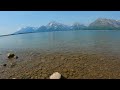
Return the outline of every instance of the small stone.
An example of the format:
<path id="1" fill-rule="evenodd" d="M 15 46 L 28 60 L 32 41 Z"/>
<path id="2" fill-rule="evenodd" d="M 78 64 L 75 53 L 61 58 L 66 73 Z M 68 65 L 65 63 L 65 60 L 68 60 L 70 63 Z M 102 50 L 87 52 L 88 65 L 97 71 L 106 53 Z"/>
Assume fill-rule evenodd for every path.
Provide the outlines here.
<path id="1" fill-rule="evenodd" d="M 4 73 L 5 71 L 6 70 L 2 70 L 0 73 Z"/>
<path id="2" fill-rule="evenodd" d="M 41 77 L 41 79 L 45 79 L 45 77 Z"/>
<path id="3" fill-rule="evenodd" d="M 38 79 L 38 76 L 35 76 L 35 79 Z"/>
<path id="4" fill-rule="evenodd" d="M 9 59 L 14 57 L 15 55 L 11 53 L 8 53 L 7 56 Z"/>
<path id="5" fill-rule="evenodd" d="M 34 79 L 34 77 L 29 78 L 32 79 Z"/>
<path id="6" fill-rule="evenodd" d="M 10 63 L 10 67 L 14 67 L 16 65 L 14 63 Z"/>
<path id="7" fill-rule="evenodd" d="M 61 56 L 61 60 L 64 60 L 66 58 L 62 57 Z"/>
<path id="8" fill-rule="evenodd" d="M 100 60 L 104 60 L 104 58 L 100 58 Z"/>
<path id="9" fill-rule="evenodd" d="M 53 73 L 50 77 L 50 79 L 61 79 L 61 74 L 57 72 Z"/>
<path id="10" fill-rule="evenodd" d="M 67 69 L 63 69 L 63 70 L 66 74 L 68 71 Z"/>
<path id="11" fill-rule="evenodd" d="M 71 76 L 74 74 L 70 73 L 68 74 Z"/>
<path id="12" fill-rule="evenodd" d="M 18 59 L 18 56 L 15 56 L 15 59 Z"/>
<path id="13" fill-rule="evenodd" d="M 3 64 L 3 66 L 7 66 L 7 64 Z"/>
<path id="14" fill-rule="evenodd" d="M 13 78 L 11 79 L 15 79 L 17 78 Z"/>
<path id="15" fill-rule="evenodd" d="M 71 71 L 71 72 L 75 72 L 72 68 Z"/>

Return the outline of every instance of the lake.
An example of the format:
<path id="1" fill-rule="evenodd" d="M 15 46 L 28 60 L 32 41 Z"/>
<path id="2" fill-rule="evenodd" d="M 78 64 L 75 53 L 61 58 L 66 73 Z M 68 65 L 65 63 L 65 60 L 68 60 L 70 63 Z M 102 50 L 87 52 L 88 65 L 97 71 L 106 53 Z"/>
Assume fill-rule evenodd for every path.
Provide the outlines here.
<path id="1" fill-rule="evenodd" d="M 78 51 L 93 52 L 110 53 L 119 54 L 120 52 L 120 31 L 114 30 L 80 30 L 78 31 L 62 31 L 46 32 L 34 33 L 24 34 L 14 35 L 2 37 L 0 37 L 0 49 L 2 50 L 11 49 L 9 50 L 18 49 L 35 49 L 48 50 L 52 50 L 52 51 L 56 50 L 67 51 L 65 50 L 74 51 L 74 50 Z"/>
<path id="2" fill-rule="evenodd" d="M 9 78 L 25 79 L 34 78 L 40 79 L 44 78 L 48 79 L 50 75 L 56 71 L 61 73 L 65 78 L 70 79 L 100 79 L 98 78 L 105 79 L 120 79 L 120 31 L 110 30 L 79 30 L 74 31 L 63 31 L 45 32 L 35 33 L 23 34 L 0 37 L 0 79 Z M 14 53 L 17 57 L 18 55 L 18 59 L 12 58 L 14 59 L 8 59 L 7 57 L 7 53 Z M 3 64 L 7 64 L 7 66 L 3 66 Z"/>

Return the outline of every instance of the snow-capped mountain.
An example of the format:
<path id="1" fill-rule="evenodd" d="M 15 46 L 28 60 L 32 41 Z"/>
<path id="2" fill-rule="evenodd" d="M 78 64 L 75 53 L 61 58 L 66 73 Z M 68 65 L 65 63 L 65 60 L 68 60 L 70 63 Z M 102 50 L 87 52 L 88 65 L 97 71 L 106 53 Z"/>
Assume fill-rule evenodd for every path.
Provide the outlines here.
<path id="1" fill-rule="evenodd" d="M 39 32 L 52 31 L 59 31 L 66 30 L 70 30 L 70 26 L 65 25 L 54 21 L 53 21 L 49 23 L 45 26 L 42 26 L 37 28 L 33 27 L 26 27 L 22 28 L 13 34 L 26 33 Z"/>
<path id="2" fill-rule="evenodd" d="M 100 29 L 116 29 L 120 28 L 120 21 L 115 20 L 113 19 L 99 18 L 93 22 L 89 25 L 89 28 Z"/>
<path id="3" fill-rule="evenodd" d="M 38 32 L 42 32 L 47 31 L 47 27 L 46 26 L 42 26 L 40 27 L 35 31 Z"/>
<path id="4" fill-rule="evenodd" d="M 58 31 L 61 30 L 59 31 L 64 30 L 69 30 L 70 28 L 70 27 L 61 23 L 60 23 L 53 21 L 51 22 L 46 25 L 47 29 L 51 31 L 51 30 L 54 31 Z"/>
<path id="5" fill-rule="evenodd" d="M 25 33 L 30 33 L 34 32 L 39 28 L 33 27 L 24 27 L 20 29 L 16 32 L 13 34 Z"/>
<path id="6" fill-rule="evenodd" d="M 73 30 L 81 30 L 86 28 L 87 26 L 84 25 L 77 22 L 73 24 L 72 27 Z"/>
<path id="7" fill-rule="evenodd" d="M 90 24 L 88 25 L 90 26 L 86 26 L 84 25 L 79 23 L 75 23 L 72 25 L 71 26 L 65 25 L 64 24 L 53 21 L 49 23 L 45 26 L 37 27 L 25 27 L 18 30 L 17 32 L 16 32 L 12 34 L 27 33 L 39 32 L 54 31 L 59 31 L 74 30 L 87 30 L 85 29 L 92 30 L 90 29 L 94 30 L 92 29 L 97 30 L 120 30 L 120 20 L 116 20 L 103 18 L 99 18 Z"/>

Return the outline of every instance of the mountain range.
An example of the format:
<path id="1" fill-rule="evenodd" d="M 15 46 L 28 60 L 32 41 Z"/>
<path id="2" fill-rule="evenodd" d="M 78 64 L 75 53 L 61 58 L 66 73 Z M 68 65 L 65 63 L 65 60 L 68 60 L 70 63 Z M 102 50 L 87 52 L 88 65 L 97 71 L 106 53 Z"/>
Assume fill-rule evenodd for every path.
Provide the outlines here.
<path id="1" fill-rule="evenodd" d="M 120 20 L 109 19 L 103 18 L 99 18 L 97 19 L 91 23 L 87 26 L 84 25 L 77 22 L 70 26 L 68 25 L 64 25 L 64 24 L 53 21 L 49 23 L 45 26 L 35 27 L 25 27 L 18 30 L 17 32 L 13 33 L 14 34 L 29 33 L 41 32 L 54 31 L 62 31 L 77 30 L 120 30 Z"/>

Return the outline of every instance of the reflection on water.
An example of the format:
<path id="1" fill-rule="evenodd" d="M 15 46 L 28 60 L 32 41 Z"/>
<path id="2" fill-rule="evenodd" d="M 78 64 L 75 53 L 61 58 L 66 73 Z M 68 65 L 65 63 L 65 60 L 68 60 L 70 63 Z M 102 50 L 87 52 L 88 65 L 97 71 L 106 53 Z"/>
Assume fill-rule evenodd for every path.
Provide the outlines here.
<path id="1" fill-rule="evenodd" d="M 64 31 L 48 32 L 34 33 L 26 34 L 16 35 L 4 37 L 0 37 L 0 49 L 5 49 L 10 48 L 8 49 L 19 48 L 30 48 L 49 49 L 56 49 L 69 48 L 73 49 L 76 48 L 80 48 L 90 50 L 92 51 L 97 50 L 101 51 L 116 52 L 120 52 L 120 31 L 106 30 L 88 30 L 81 30 L 79 31 Z"/>

